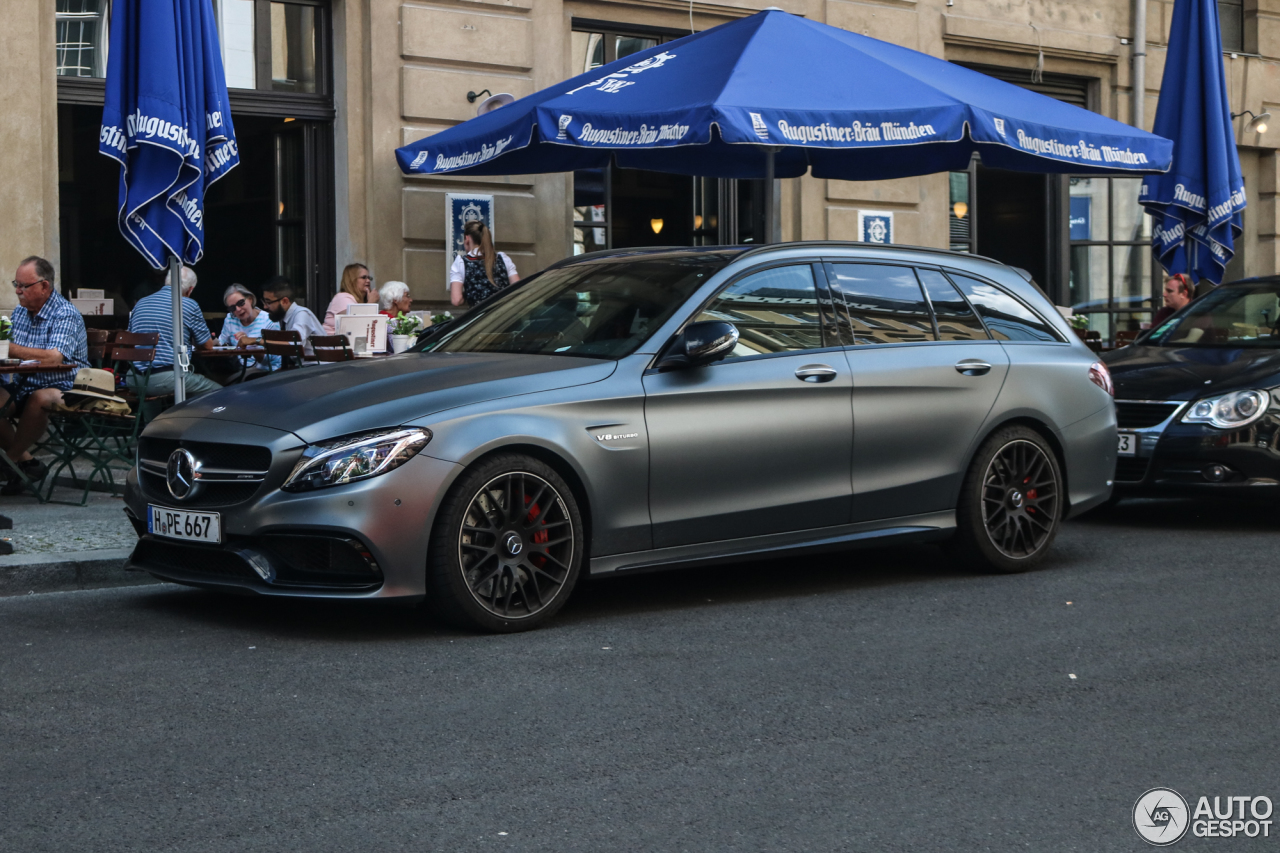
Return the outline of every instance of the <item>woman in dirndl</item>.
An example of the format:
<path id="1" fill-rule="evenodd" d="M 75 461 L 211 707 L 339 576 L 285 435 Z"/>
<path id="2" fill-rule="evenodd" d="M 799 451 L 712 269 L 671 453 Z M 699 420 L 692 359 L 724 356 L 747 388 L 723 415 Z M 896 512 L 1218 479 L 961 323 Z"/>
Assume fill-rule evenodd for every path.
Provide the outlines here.
<path id="1" fill-rule="evenodd" d="M 481 220 L 470 220 L 463 227 L 463 252 L 455 258 L 450 271 L 450 292 L 451 304 L 472 306 L 491 295 L 520 280 L 515 266 L 506 253 L 496 251 L 489 230 Z"/>

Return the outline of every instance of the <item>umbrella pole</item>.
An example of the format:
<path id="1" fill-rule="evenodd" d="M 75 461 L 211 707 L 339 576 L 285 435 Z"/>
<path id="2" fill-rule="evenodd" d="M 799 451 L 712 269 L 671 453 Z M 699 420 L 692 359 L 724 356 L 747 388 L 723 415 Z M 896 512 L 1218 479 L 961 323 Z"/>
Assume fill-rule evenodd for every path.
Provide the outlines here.
<path id="1" fill-rule="evenodd" d="M 185 399 L 185 371 L 187 360 L 183 322 L 180 264 L 176 256 L 171 255 L 169 265 L 169 282 L 172 294 L 173 365 L 175 403 L 182 403 Z"/>
<path id="2" fill-rule="evenodd" d="M 775 155 L 778 149 L 776 146 L 764 146 L 766 158 L 764 202 L 765 215 L 764 220 L 765 231 L 763 242 L 771 244 L 775 242 L 774 231 L 776 218 L 775 179 Z"/>

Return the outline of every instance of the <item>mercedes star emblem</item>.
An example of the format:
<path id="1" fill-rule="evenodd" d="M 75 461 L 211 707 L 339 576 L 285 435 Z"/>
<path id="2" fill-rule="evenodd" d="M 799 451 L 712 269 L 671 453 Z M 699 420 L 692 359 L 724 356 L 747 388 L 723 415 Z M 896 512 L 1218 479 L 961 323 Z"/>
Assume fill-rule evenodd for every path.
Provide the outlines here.
<path id="1" fill-rule="evenodd" d="M 188 450 L 178 449 L 171 453 L 168 460 L 166 480 L 169 491 L 176 498 L 181 500 L 190 496 L 194 490 L 198 480 L 200 464 Z"/>

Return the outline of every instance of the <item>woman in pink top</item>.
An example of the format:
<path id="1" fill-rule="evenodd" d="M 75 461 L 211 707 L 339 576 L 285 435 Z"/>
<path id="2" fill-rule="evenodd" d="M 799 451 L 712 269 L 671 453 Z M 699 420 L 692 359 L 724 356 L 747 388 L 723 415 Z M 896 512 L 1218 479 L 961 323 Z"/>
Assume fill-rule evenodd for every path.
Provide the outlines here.
<path id="1" fill-rule="evenodd" d="M 373 287 L 373 279 L 365 265 L 355 263 L 345 267 L 342 276 L 340 289 L 328 306 L 323 323 L 323 328 L 328 335 L 336 334 L 336 318 L 345 312 L 354 303 L 378 303 L 378 293 Z"/>

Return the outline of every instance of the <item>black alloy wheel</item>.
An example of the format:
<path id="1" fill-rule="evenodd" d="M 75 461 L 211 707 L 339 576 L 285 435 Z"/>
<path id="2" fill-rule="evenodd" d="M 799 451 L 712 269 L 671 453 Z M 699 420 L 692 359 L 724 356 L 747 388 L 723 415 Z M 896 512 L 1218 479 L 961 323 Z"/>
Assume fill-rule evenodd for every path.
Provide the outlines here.
<path id="1" fill-rule="evenodd" d="M 970 465 L 957 508 L 957 531 L 952 551 L 964 562 L 974 567 L 1003 572 L 1024 572 L 1041 560 L 1057 533 L 1062 515 L 1061 477 L 1055 454 L 1040 435 L 1027 427 L 1016 426 L 1000 430 L 985 442 Z"/>
<path id="2" fill-rule="evenodd" d="M 545 622 L 565 603 L 579 575 L 583 550 L 581 517 L 570 490 L 554 470 L 537 460 L 521 455 L 494 457 L 463 475 L 444 502 L 433 540 L 428 579 L 429 601 L 437 613 L 455 624 L 500 632 L 528 630 Z"/>

